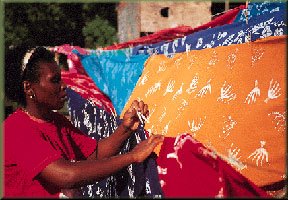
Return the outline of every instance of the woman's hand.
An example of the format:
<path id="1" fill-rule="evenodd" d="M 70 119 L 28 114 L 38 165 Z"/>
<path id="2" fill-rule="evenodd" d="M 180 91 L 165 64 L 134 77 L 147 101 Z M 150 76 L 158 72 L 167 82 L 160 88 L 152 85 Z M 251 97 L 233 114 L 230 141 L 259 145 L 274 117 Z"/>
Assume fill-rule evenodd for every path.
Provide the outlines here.
<path id="1" fill-rule="evenodd" d="M 149 114 L 148 105 L 146 104 L 141 100 L 140 102 L 136 100 L 134 100 L 131 105 L 130 107 L 125 113 L 123 117 L 122 125 L 127 129 L 131 131 L 136 131 L 140 123 L 144 122 L 144 121 L 143 117 L 147 118 Z M 138 116 L 140 115 L 138 114 L 143 115 L 143 116 Z M 140 119 L 138 118 L 140 117 Z"/>
<path id="2" fill-rule="evenodd" d="M 141 142 L 136 146 L 135 146 L 129 154 L 131 154 L 133 158 L 134 162 L 138 163 L 142 162 L 150 155 L 157 145 L 164 141 L 164 136 L 162 135 L 151 135 L 149 138 Z"/>

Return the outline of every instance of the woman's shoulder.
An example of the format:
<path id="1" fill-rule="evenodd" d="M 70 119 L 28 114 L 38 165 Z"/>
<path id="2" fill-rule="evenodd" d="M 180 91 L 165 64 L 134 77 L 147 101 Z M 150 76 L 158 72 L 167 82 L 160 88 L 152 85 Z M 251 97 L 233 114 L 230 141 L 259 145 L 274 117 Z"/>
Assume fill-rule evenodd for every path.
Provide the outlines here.
<path id="1" fill-rule="evenodd" d="M 28 118 L 25 115 L 24 111 L 20 108 L 17 108 L 14 112 L 9 115 L 4 121 L 4 124 L 12 124 L 16 125 L 26 120 Z"/>
<path id="2" fill-rule="evenodd" d="M 21 108 L 18 108 L 4 120 L 3 125 L 5 132 L 11 132 L 15 133 L 17 132 L 21 132 L 25 130 L 27 131 L 28 130 L 32 131 L 34 128 L 33 123 L 29 117 L 27 115 Z"/>

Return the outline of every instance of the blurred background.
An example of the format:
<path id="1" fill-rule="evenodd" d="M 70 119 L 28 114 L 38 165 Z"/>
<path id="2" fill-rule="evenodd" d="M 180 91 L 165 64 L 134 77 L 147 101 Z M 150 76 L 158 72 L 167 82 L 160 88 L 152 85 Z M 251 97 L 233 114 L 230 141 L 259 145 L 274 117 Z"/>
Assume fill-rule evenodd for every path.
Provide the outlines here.
<path id="1" fill-rule="evenodd" d="M 201 25 L 208 22 L 226 10 L 245 4 L 245 1 L 227 1 L 209 1 L 185 1 L 181 2 L 173 1 L 158 1 L 154 2 L 146 1 L 136 1 L 112 3 L 15 3 L 9 2 L 4 4 L 5 8 L 4 22 L 5 24 L 5 49 L 23 43 L 28 43 L 32 45 L 55 46 L 64 44 L 68 44 L 93 49 L 127 41 L 146 35 L 148 35 L 166 28 L 171 28 L 183 25 L 194 27 Z"/>
<path id="2" fill-rule="evenodd" d="M 21 3 L 5 2 L 4 7 L 4 31 L 5 51 L 18 45 L 25 44 L 32 46 L 44 46 L 51 47 L 60 46 L 66 44 L 87 49 L 94 49 L 103 48 L 115 44 L 121 43 L 149 35 L 164 29 L 182 26 L 197 27 L 210 21 L 229 10 L 241 5 L 245 5 L 246 1 L 242 0 L 233 1 L 229 0 L 221 1 L 217 0 L 207 1 L 185 1 L 181 2 L 175 1 L 124 1 L 105 3 Z M 10 102 L 5 96 L 5 119 L 17 106 L 15 102 Z M 60 67 L 68 69 L 67 56 L 61 54 L 59 58 L 59 63 Z M 66 113 L 68 111 L 64 110 L 62 112 Z"/>

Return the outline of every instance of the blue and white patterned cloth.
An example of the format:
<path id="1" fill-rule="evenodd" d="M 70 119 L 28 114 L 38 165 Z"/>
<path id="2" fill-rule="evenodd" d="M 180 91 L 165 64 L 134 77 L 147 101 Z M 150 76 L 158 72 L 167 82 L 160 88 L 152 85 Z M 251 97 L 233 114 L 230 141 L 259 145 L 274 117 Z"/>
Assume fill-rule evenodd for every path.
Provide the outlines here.
<path id="1" fill-rule="evenodd" d="M 281 1 L 276 2 L 278 1 L 270 2 L 272 1 L 254 2 L 249 2 L 247 8 L 239 12 L 234 21 L 234 23 L 239 22 L 246 22 L 246 14 L 247 16 L 248 23 L 251 18 L 254 17 L 265 14 L 270 14 L 276 12 L 282 12 L 287 13 L 287 3 L 288 2 L 284 1 L 279 0 Z"/>
<path id="2" fill-rule="evenodd" d="M 115 174 L 94 184 L 85 186 L 80 189 L 81 197 L 98 198 L 129 197 L 130 198 L 143 197 L 158 198 L 163 197 L 162 191 L 159 180 L 157 168 L 156 158 L 154 154 L 152 154 L 142 163 L 136 164 L 132 164 Z M 67 88 L 68 104 L 68 109 L 71 119 L 72 124 L 84 133 L 98 141 L 111 135 L 122 121 L 115 115 L 113 115 L 102 109 L 96 106 L 91 102 L 83 98 L 70 88 Z M 132 149 L 141 141 L 147 139 L 143 126 L 140 126 L 136 132 L 126 141 L 119 154 L 123 154 L 128 152 Z"/>
<path id="3" fill-rule="evenodd" d="M 109 97 L 115 108 L 117 114 L 121 114 L 122 110 L 124 107 L 140 76 L 141 76 L 145 62 L 150 55 L 141 55 L 127 56 L 124 51 L 120 50 L 113 53 L 106 53 L 86 55 L 79 55 L 82 64 L 85 70 L 95 83 L 99 89 Z"/>
<path id="4" fill-rule="evenodd" d="M 228 46 L 234 44 L 239 44 L 271 36 L 278 36 L 282 35 L 287 34 L 287 25 L 286 14 L 283 10 L 279 12 L 268 13 L 264 15 L 256 16 L 250 19 L 248 24 L 245 22 L 239 22 L 216 27 L 197 32 L 184 37 L 180 38 L 168 43 L 161 42 L 156 44 L 133 47 L 132 54 L 164 54 L 168 57 L 172 57 L 175 53 L 186 52 L 192 50 L 199 50 L 207 48 L 213 48 L 219 46 Z"/>

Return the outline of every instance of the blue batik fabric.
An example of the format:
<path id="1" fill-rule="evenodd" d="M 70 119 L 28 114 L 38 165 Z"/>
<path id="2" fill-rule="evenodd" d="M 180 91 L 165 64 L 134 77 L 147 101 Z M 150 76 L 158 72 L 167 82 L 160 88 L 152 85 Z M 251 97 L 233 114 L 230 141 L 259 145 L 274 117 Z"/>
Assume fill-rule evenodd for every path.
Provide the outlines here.
<path id="1" fill-rule="evenodd" d="M 246 22 L 247 19 L 248 21 L 249 24 L 249 20 L 254 17 L 265 14 L 270 14 L 276 12 L 287 12 L 287 2 L 285 1 L 272 2 L 270 1 L 264 1 L 262 2 L 249 2 L 247 8 L 240 11 L 236 17 L 234 21 L 234 23 L 239 22 Z"/>
<path id="2" fill-rule="evenodd" d="M 131 164 L 122 170 L 104 179 L 93 184 L 81 187 L 80 192 L 83 198 L 89 197 L 90 198 L 102 198 L 125 197 L 133 198 L 140 197 L 147 197 L 156 198 L 163 196 L 159 180 L 157 168 L 156 158 L 154 154 L 151 154 L 143 163 Z M 95 105 L 90 101 L 83 98 L 70 88 L 67 88 L 68 103 L 67 105 L 72 124 L 84 133 L 98 141 L 111 135 L 122 121 L 118 116 L 111 114 Z M 127 139 L 120 152 L 122 154 L 129 152 L 140 142 L 147 139 L 143 125 L 141 125 L 136 132 Z"/>
<path id="3" fill-rule="evenodd" d="M 274 13 L 262 15 L 257 16 L 250 19 L 248 24 L 245 22 L 240 22 L 216 27 L 197 32 L 189 35 L 182 38 L 177 39 L 168 43 L 161 43 L 139 47 L 139 46 L 132 50 L 132 54 L 164 54 L 168 57 L 172 57 L 175 53 L 186 52 L 193 50 L 199 50 L 207 48 L 213 48 L 219 46 L 228 46 L 234 44 L 239 44 L 247 42 L 251 42 L 261 38 L 265 38 L 271 36 L 278 36 L 282 35 L 287 34 L 287 26 L 286 13 L 282 12 L 274 12 Z"/>
<path id="4" fill-rule="evenodd" d="M 150 55 L 133 55 L 120 50 L 117 54 L 116 50 L 114 53 L 106 53 L 86 55 L 80 55 L 82 65 L 87 73 L 92 79 L 100 90 L 104 92 L 111 100 L 115 108 L 117 114 L 121 114 L 122 110 L 124 107 L 140 76 L 141 76 L 144 66 L 145 62 Z"/>

